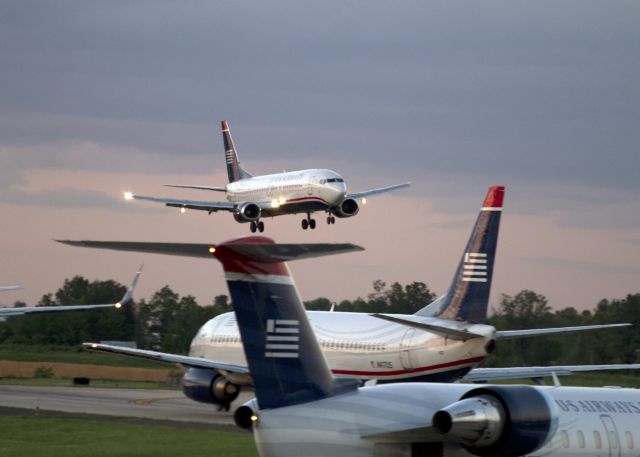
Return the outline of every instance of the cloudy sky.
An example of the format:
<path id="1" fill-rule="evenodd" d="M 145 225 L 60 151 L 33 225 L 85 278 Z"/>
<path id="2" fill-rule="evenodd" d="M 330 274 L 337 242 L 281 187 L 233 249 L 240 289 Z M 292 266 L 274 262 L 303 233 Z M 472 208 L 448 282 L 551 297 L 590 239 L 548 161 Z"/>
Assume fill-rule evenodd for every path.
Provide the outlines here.
<path id="1" fill-rule="evenodd" d="M 282 242 L 351 241 L 365 246 L 367 252 L 293 264 L 292 268 L 303 298 L 353 298 L 368 294 L 375 279 L 400 282 L 423 281 L 440 294 L 446 289 L 487 188 L 495 183 L 508 186 L 492 299 L 527 288 L 546 295 L 554 307 L 592 308 L 601 298 L 618 298 L 640 290 L 640 6 L 637 1 L 451 1 L 354 2 L 158 1 L 121 2 L 4 0 L 0 8 L 0 284 L 23 284 L 23 291 L 3 293 L 0 303 L 35 302 L 74 274 L 128 282 L 138 264 L 146 263 L 137 296 L 146 298 L 165 284 L 204 303 L 226 291 L 219 266 L 212 261 L 80 249 L 55 244 L 53 238 L 216 242 L 248 232 L 248 226 L 236 224 L 229 215 L 188 212 L 121 200 L 122 191 L 199 199 L 220 197 L 196 191 L 162 188 L 162 183 L 222 184 L 226 183 L 219 120 L 228 119 L 243 165 L 255 174 L 309 167 L 332 168 L 342 173 L 352 191 L 406 181 L 414 183 L 412 189 L 370 200 L 358 217 L 303 233 L 295 216 L 266 220 L 267 234 Z"/>

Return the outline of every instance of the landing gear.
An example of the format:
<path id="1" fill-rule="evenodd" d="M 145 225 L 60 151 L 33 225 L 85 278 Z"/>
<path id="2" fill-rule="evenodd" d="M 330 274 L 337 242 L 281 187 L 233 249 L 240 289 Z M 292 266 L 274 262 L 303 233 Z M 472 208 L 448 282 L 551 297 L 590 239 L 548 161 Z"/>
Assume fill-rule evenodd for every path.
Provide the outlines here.
<path id="1" fill-rule="evenodd" d="M 307 213 L 307 218 L 302 220 L 301 225 L 303 230 L 307 230 L 308 228 L 312 229 L 312 230 L 316 228 L 316 220 L 311 218 L 311 213 Z"/>
<path id="2" fill-rule="evenodd" d="M 252 233 L 255 233 L 256 231 L 263 232 L 265 227 L 263 222 L 261 221 L 257 221 L 259 222 L 252 221 L 250 224 L 250 229 Z"/>
<path id="3" fill-rule="evenodd" d="M 335 224 L 335 217 L 333 216 L 328 216 L 327 219 L 327 224 L 332 225 L 330 224 Z"/>

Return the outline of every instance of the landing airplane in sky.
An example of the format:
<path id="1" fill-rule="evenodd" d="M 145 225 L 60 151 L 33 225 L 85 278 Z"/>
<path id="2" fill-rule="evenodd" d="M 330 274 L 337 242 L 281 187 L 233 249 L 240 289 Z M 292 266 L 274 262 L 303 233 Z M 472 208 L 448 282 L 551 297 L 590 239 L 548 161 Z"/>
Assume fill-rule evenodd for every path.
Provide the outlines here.
<path id="1" fill-rule="evenodd" d="M 4 321 L 8 317 L 25 314 L 38 313 L 64 312 L 106 308 L 114 308 L 119 309 L 130 301 L 134 290 L 138 281 L 142 268 L 142 266 L 135 274 L 133 279 L 120 301 L 109 304 L 97 304 L 75 305 L 46 306 L 24 307 L 16 307 L 8 308 L 0 307 L 0 321 Z"/>
<path id="2" fill-rule="evenodd" d="M 264 249 L 265 238 L 224 242 L 212 253 L 223 265 L 248 364 L 248 373 L 253 380 L 257 397 L 235 410 L 234 419 L 239 426 L 252 430 L 260 457 L 377 457 L 381 456 L 480 457 L 556 456 L 561 457 L 608 457 L 635 456 L 640 445 L 640 391 L 636 389 L 602 388 L 538 387 L 523 385 L 489 385 L 481 387 L 461 384 L 403 383 L 359 387 L 356 380 L 333 378 L 277 245 Z M 315 248 L 307 247 L 307 255 Z"/>
<path id="3" fill-rule="evenodd" d="M 151 197 L 136 195 L 130 192 L 125 192 L 125 199 L 145 200 L 164 204 L 167 206 L 180 208 L 181 212 L 191 209 L 206 211 L 210 214 L 219 211 L 230 211 L 237 222 L 250 224 L 251 232 L 264 232 L 263 218 L 279 216 L 287 214 L 307 214 L 301 225 L 303 229 L 315 229 L 317 221 L 311 217 L 314 212 L 326 212 L 328 224 L 335 224 L 336 217 L 345 218 L 355 216 L 359 211 L 358 199 L 363 205 L 368 197 L 407 187 L 409 182 L 355 193 L 348 193 L 343 177 L 334 171 L 323 169 L 311 169 L 259 176 L 254 176 L 247 172 L 240 164 L 227 122 L 221 121 L 229 183 L 225 187 L 201 185 L 167 185 L 173 187 L 213 191 L 226 193 L 227 201 L 206 201 Z"/>
<path id="4" fill-rule="evenodd" d="M 399 381 L 454 381 L 460 379 L 478 381 L 550 376 L 552 372 L 568 374 L 574 371 L 593 371 L 603 366 L 476 368 L 493 349 L 496 340 L 625 326 L 630 324 L 615 324 L 575 327 L 500 331 L 485 324 L 497 242 L 504 188 L 496 185 L 489 190 L 449 290 L 446 294 L 413 315 L 372 314 L 311 311 L 307 313 L 315 334 L 333 373 L 338 376 L 382 382 Z M 242 345 L 234 313 L 226 313 L 207 322 L 193 339 L 189 356 L 97 344 L 86 344 L 90 349 L 183 364 L 188 369 L 183 380 L 183 392 L 193 400 L 227 406 L 236 398 L 241 387 L 251 385 L 252 381 L 247 374 Z M 62 241 L 71 245 L 210 258 L 216 251 L 215 245 L 200 244 L 77 241 Z M 315 256 L 321 246 L 331 252 L 343 252 L 362 249 L 352 245 L 289 245 L 279 245 L 290 252 L 287 259 L 305 258 L 306 249 Z M 246 240 L 266 250 L 272 249 L 267 238 L 254 237 Z M 619 370 L 629 365 L 618 365 Z"/>

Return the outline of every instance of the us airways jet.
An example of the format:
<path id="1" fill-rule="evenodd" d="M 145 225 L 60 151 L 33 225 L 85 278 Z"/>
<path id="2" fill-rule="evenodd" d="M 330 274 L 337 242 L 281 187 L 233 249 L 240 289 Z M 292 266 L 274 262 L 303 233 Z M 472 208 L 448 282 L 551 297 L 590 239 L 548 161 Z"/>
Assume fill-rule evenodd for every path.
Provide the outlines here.
<path id="1" fill-rule="evenodd" d="M 132 281 L 122 298 L 117 303 L 103 304 L 69 305 L 49 306 L 21 307 L 14 307 L 8 308 L 4 307 L 0 307 L 0 321 L 4 321 L 9 317 L 19 315 L 37 313 L 66 312 L 71 311 L 78 311 L 105 308 L 114 308 L 119 309 L 128 303 L 131 299 L 141 273 L 142 267 L 136 272 Z M 18 285 L 14 287 L 20 288 Z"/>
<path id="2" fill-rule="evenodd" d="M 445 295 L 413 315 L 373 314 L 309 311 L 308 315 L 315 334 L 333 373 L 338 376 L 381 382 L 400 381 L 454 381 L 460 379 L 479 381 L 549 376 L 553 372 L 567 375 L 574 371 L 597 370 L 599 366 L 512 368 L 476 368 L 493 349 L 496 340 L 621 326 L 630 324 L 502 331 L 485 324 L 504 192 L 502 185 L 490 188 L 448 291 Z M 188 368 L 182 383 L 183 391 L 192 399 L 227 407 L 237 396 L 242 386 L 250 386 L 252 382 L 246 371 L 246 364 L 235 314 L 227 313 L 208 321 L 198 332 L 192 342 L 189 356 L 87 343 L 88 348 L 104 352 L 111 352 L 181 364 Z M 200 244 L 76 241 L 63 241 L 71 245 L 210 258 L 217 251 L 214 245 Z M 351 245 L 290 245 L 279 245 L 278 249 L 289 252 L 281 258 L 292 260 L 318 254 L 323 249 L 332 252 L 362 249 Z M 266 238 L 253 237 L 234 248 L 238 250 L 274 250 Z"/>
<path id="3" fill-rule="evenodd" d="M 303 230 L 316 229 L 316 220 L 311 217 L 316 212 L 325 212 L 327 224 L 335 224 L 336 218 L 349 218 L 358 214 L 360 207 L 358 201 L 362 204 L 366 203 L 366 198 L 376 195 L 407 187 L 410 183 L 405 183 L 353 193 L 347 192 L 346 184 L 342 176 L 334 171 L 325 169 L 311 169 L 259 176 L 254 176 L 241 167 L 227 122 L 222 120 L 222 129 L 228 178 L 228 183 L 225 187 L 202 185 L 167 185 L 173 187 L 220 192 L 226 193 L 227 201 L 209 201 L 151 197 L 125 192 L 125 199 L 145 200 L 179 208 L 181 212 L 191 209 L 211 212 L 224 211 L 231 212 L 238 223 L 249 223 L 251 232 L 264 232 L 264 218 L 292 214 L 306 214 L 301 224 Z"/>
<path id="4" fill-rule="evenodd" d="M 481 387 L 461 384 L 401 383 L 360 387 L 355 380 L 333 377 L 283 259 L 292 257 L 292 251 L 259 238 L 231 241 L 216 247 L 213 254 L 223 266 L 256 396 L 235 411 L 234 418 L 238 426 L 252 431 L 260 457 L 321 457 L 331 456 L 356 457 L 471 457 L 506 457 L 531 456 L 568 457 L 636 456 L 640 445 L 640 391 L 636 389 L 551 387 L 519 385 L 489 385 Z M 313 254 L 315 247 L 306 246 L 306 255 Z"/>

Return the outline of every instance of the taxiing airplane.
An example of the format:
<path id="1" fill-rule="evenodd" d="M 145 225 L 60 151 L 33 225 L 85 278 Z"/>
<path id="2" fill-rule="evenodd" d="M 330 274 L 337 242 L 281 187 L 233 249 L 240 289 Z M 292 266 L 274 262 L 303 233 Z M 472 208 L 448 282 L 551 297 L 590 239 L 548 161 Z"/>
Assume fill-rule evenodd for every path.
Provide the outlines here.
<path id="1" fill-rule="evenodd" d="M 223 265 L 248 364 L 248 373 L 253 379 L 256 397 L 236 410 L 234 416 L 237 426 L 252 430 L 260 457 L 323 457 L 333 455 L 348 457 L 408 456 L 453 457 L 501 457 L 536 456 L 571 457 L 634 456 L 640 444 L 640 391 L 636 389 L 552 387 L 517 385 L 488 385 L 481 387 L 461 384 L 401 383 L 361 387 L 353 380 L 333 377 L 320 348 L 286 265 L 277 254 L 276 244 L 269 252 L 252 243 L 265 243 L 264 238 L 230 241 L 217 246 L 213 254 Z"/>
<path id="2" fill-rule="evenodd" d="M 227 201 L 206 201 L 151 197 L 136 195 L 130 192 L 125 192 L 125 199 L 145 200 L 164 204 L 167 206 L 180 208 L 181 212 L 191 209 L 211 212 L 224 211 L 231 212 L 237 222 L 250 224 L 250 232 L 264 232 L 263 218 L 279 216 L 287 214 L 306 214 L 306 218 L 302 220 L 301 225 L 304 230 L 316 228 L 316 220 L 311 217 L 314 212 L 325 212 L 327 224 L 334 224 L 337 218 L 346 218 L 355 216 L 359 211 L 358 199 L 363 205 L 368 197 L 407 187 L 409 182 L 355 193 L 348 193 L 343 177 L 334 171 L 325 169 L 311 169 L 259 176 L 254 176 L 247 172 L 240 164 L 227 122 L 221 121 L 229 183 L 225 187 L 201 185 L 167 185 L 173 187 L 222 192 L 226 193 Z"/>
<path id="3" fill-rule="evenodd" d="M 311 311 L 307 313 L 315 334 L 334 375 L 378 382 L 405 381 L 453 381 L 463 379 L 475 382 L 526 377 L 539 378 L 556 374 L 603 369 L 600 365 L 547 367 L 476 368 L 494 348 L 496 340 L 625 326 L 631 324 L 614 324 L 574 327 L 499 331 L 485 324 L 504 192 L 502 185 L 490 188 L 459 264 L 450 288 L 446 294 L 413 315 L 375 314 Z M 184 394 L 195 400 L 227 407 L 237 396 L 242 386 L 251 386 L 252 380 L 247 373 L 242 344 L 234 313 L 225 313 L 207 322 L 198 332 L 192 342 L 189 356 L 98 344 L 86 344 L 89 349 L 183 364 L 188 369 L 182 383 Z M 62 241 L 68 244 L 80 246 L 210 258 L 217 251 L 213 244 L 200 244 L 90 241 Z M 282 260 L 293 260 L 316 255 L 321 248 L 328 252 L 361 250 L 355 245 L 276 245 L 287 254 Z M 251 249 L 262 249 L 269 252 L 274 249 L 267 238 L 254 237 L 245 240 Z M 605 369 L 625 369 L 627 364 Z M 217 368 L 221 362 L 226 368 Z M 235 249 L 245 249 L 243 244 Z"/>
<path id="4" fill-rule="evenodd" d="M 97 304 L 75 305 L 44 306 L 26 307 L 16 307 L 8 308 L 0 307 L 0 321 L 4 321 L 9 317 L 19 315 L 37 313 L 66 312 L 71 311 L 77 311 L 104 308 L 114 308 L 118 309 L 125 305 L 131 300 L 133 292 L 135 288 L 141 273 L 142 267 L 136 272 L 132 281 L 122 298 L 118 302 L 109 304 Z"/>

